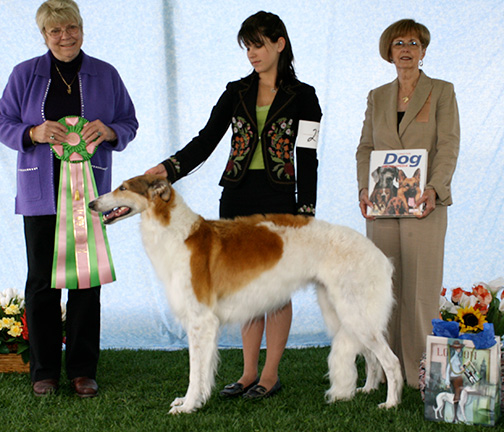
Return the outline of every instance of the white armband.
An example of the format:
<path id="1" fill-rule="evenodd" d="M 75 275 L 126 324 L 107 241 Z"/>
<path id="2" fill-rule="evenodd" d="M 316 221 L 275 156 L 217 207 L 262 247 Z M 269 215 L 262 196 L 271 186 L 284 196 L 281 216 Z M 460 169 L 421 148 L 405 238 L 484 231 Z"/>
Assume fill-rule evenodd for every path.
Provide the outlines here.
<path id="1" fill-rule="evenodd" d="M 303 148 L 317 149 L 317 145 L 318 141 L 320 126 L 320 122 L 309 121 L 303 120 L 299 121 L 298 133 L 296 141 L 296 146 Z"/>

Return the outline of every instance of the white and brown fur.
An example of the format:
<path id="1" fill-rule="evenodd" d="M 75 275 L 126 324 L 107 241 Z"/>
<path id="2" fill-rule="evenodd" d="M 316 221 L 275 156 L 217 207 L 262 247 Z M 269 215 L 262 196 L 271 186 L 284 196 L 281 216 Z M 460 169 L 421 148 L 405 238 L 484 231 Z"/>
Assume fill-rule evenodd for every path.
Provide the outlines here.
<path id="1" fill-rule="evenodd" d="M 188 207 L 166 179 L 158 176 L 144 175 L 123 182 L 120 187 L 90 203 L 92 210 L 111 213 L 104 218 L 106 224 L 142 212 L 141 232 L 145 249 L 166 289 L 166 294 L 174 314 L 180 321 L 188 335 L 190 366 L 189 386 L 184 397 L 172 401 L 170 413 L 190 413 L 203 406 L 211 394 L 218 361 L 218 342 L 219 325 L 234 322 L 245 324 L 256 317 L 275 310 L 286 304 L 294 292 L 312 283 L 316 286 L 319 303 L 327 326 L 332 336 L 332 348 L 328 359 L 330 384 L 326 397 L 329 402 L 352 398 L 356 390 L 357 372 L 354 360 L 359 353 L 365 354 L 367 379 L 361 391 L 368 392 L 378 387 L 384 369 L 388 384 L 387 400 L 379 406 L 389 408 L 399 404 L 403 385 L 399 361 L 386 343 L 385 332 L 393 304 L 392 287 L 393 267 L 385 256 L 369 239 L 349 228 L 302 216 L 281 215 L 255 216 L 226 220 L 206 220 Z"/>

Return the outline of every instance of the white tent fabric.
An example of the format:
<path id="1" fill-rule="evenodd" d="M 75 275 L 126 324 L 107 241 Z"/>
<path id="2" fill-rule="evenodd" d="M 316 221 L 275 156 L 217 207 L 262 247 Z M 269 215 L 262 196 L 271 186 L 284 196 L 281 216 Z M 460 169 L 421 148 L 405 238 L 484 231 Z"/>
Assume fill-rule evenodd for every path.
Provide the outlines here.
<path id="1" fill-rule="evenodd" d="M 460 157 L 453 184 L 454 205 L 449 209 L 449 225 L 446 244 L 444 286 L 471 286 L 473 282 L 490 280 L 502 275 L 504 182 L 500 175 L 504 170 L 504 120 L 502 72 L 504 68 L 502 52 L 504 4 L 501 0 L 462 1 L 458 0 L 407 2 L 398 0 L 324 1 L 274 0 L 249 2 L 182 0 L 147 0 L 140 6 L 137 0 L 81 0 L 79 5 L 84 19 L 84 52 L 114 64 L 119 71 L 136 106 L 140 126 L 137 137 L 124 152 L 114 155 L 114 186 L 158 163 L 189 141 L 203 126 L 227 82 L 249 74 L 251 67 L 236 41 L 237 31 L 245 18 L 261 9 L 278 13 L 286 23 L 293 45 L 299 79 L 315 86 L 324 113 L 319 150 L 320 168 L 317 217 L 364 231 L 364 220 L 358 211 L 354 154 L 358 143 L 369 90 L 394 79 L 396 69 L 379 58 L 378 37 L 390 23 L 402 18 L 413 18 L 427 25 L 433 38 L 422 67 L 428 76 L 454 82 L 459 105 L 462 135 Z M 143 250 L 138 228 L 139 218 L 135 217 L 107 228 L 118 280 L 102 289 L 102 348 L 176 349 L 187 346 L 186 336 L 171 314 L 161 286 Z M 16 153 L 0 145 L 0 165 L 3 181 L 0 187 L 0 290 L 11 287 L 23 291 L 26 271 L 22 217 L 14 215 Z M 21 61 L 43 54 L 46 50 L 33 18 L 41 0 L 0 0 L 0 89 L 4 88 L 12 68 Z M 193 209 L 208 218 L 217 218 L 220 190 L 218 181 L 228 155 L 229 135 L 199 171 L 177 183 L 176 187 Z M 325 345 L 328 341 L 313 291 L 308 289 L 294 297 L 294 317 L 289 346 Z M 221 335 L 220 345 L 225 347 L 241 346 L 238 327 L 226 327 Z"/>

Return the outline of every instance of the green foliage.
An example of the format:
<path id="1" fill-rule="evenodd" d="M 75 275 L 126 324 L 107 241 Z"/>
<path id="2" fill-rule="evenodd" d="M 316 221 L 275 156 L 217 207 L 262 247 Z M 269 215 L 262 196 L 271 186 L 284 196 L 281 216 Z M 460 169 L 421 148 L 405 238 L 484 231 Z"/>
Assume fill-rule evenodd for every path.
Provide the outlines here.
<path id="1" fill-rule="evenodd" d="M 491 302 L 487 314 L 487 321 L 493 323 L 494 329 L 496 335 L 504 335 L 504 314 L 499 310 L 500 302 L 498 298 L 494 297 Z"/>
<path id="2" fill-rule="evenodd" d="M 237 379 L 241 375 L 242 359 L 241 350 L 222 350 L 219 371 L 211 398 L 203 408 L 194 414 L 174 416 L 168 414 L 171 401 L 176 397 L 184 395 L 188 382 L 188 351 L 150 351 L 108 350 L 102 351 L 97 379 L 100 387 L 99 397 L 91 399 L 80 399 L 72 391 L 66 377 L 62 377 L 58 393 L 47 397 L 36 397 L 32 393 L 28 374 L 0 374 L 0 394 L 1 430 L 7 432 L 32 432 L 36 431 L 53 432 L 127 432 L 184 431 L 239 432 L 272 431 L 276 432 L 317 431 L 369 432 L 394 431 L 455 431 L 470 430 L 464 426 L 430 422 L 423 419 L 423 405 L 419 391 L 405 387 L 402 404 L 398 408 L 387 410 L 378 409 L 377 405 L 386 400 L 386 385 L 371 394 L 357 394 L 353 400 L 331 404 L 325 403 L 324 392 L 330 387 L 326 374 L 329 348 L 287 349 L 280 365 L 280 375 L 284 388 L 277 396 L 262 401 L 222 400 L 217 393 L 224 385 Z M 359 386 L 363 386 L 364 362 L 358 358 Z M 489 430 L 472 426 L 470 431 Z M 264 354 L 262 350 L 260 364 L 264 363 Z"/>

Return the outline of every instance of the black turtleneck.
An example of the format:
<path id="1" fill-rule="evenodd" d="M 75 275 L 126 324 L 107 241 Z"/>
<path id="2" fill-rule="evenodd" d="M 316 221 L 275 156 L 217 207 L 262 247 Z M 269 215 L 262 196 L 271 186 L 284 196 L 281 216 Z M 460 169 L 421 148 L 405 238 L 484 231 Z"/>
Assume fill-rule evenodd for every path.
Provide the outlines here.
<path id="1" fill-rule="evenodd" d="M 63 62 L 57 59 L 50 53 L 52 61 L 51 64 L 51 84 L 47 96 L 44 109 L 45 113 L 45 118 L 48 120 L 56 121 L 63 117 L 70 115 L 81 116 L 81 103 L 79 87 L 79 79 L 77 75 L 81 67 L 83 55 L 81 50 L 77 57 L 69 62 Z M 56 65 L 67 84 L 71 84 L 71 94 L 67 93 L 68 88 L 57 71 Z"/>
<path id="2" fill-rule="evenodd" d="M 63 62 L 55 58 L 51 51 L 51 82 L 45 103 L 44 111 L 46 120 L 57 121 L 66 116 L 72 115 L 81 116 L 81 97 L 79 89 L 79 79 L 77 75 L 81 67 L 83 55 L 81 50 L 77 57 L 69 62 Z M 54 156 L 54 178 L 55 196 L 58 196 L 60 170 L 61 160 Z M 60 76 L 56 68 L 56 64 L 67 84 L 71 83 L 71 94 L 68 94 L 68 88 Z"/>

